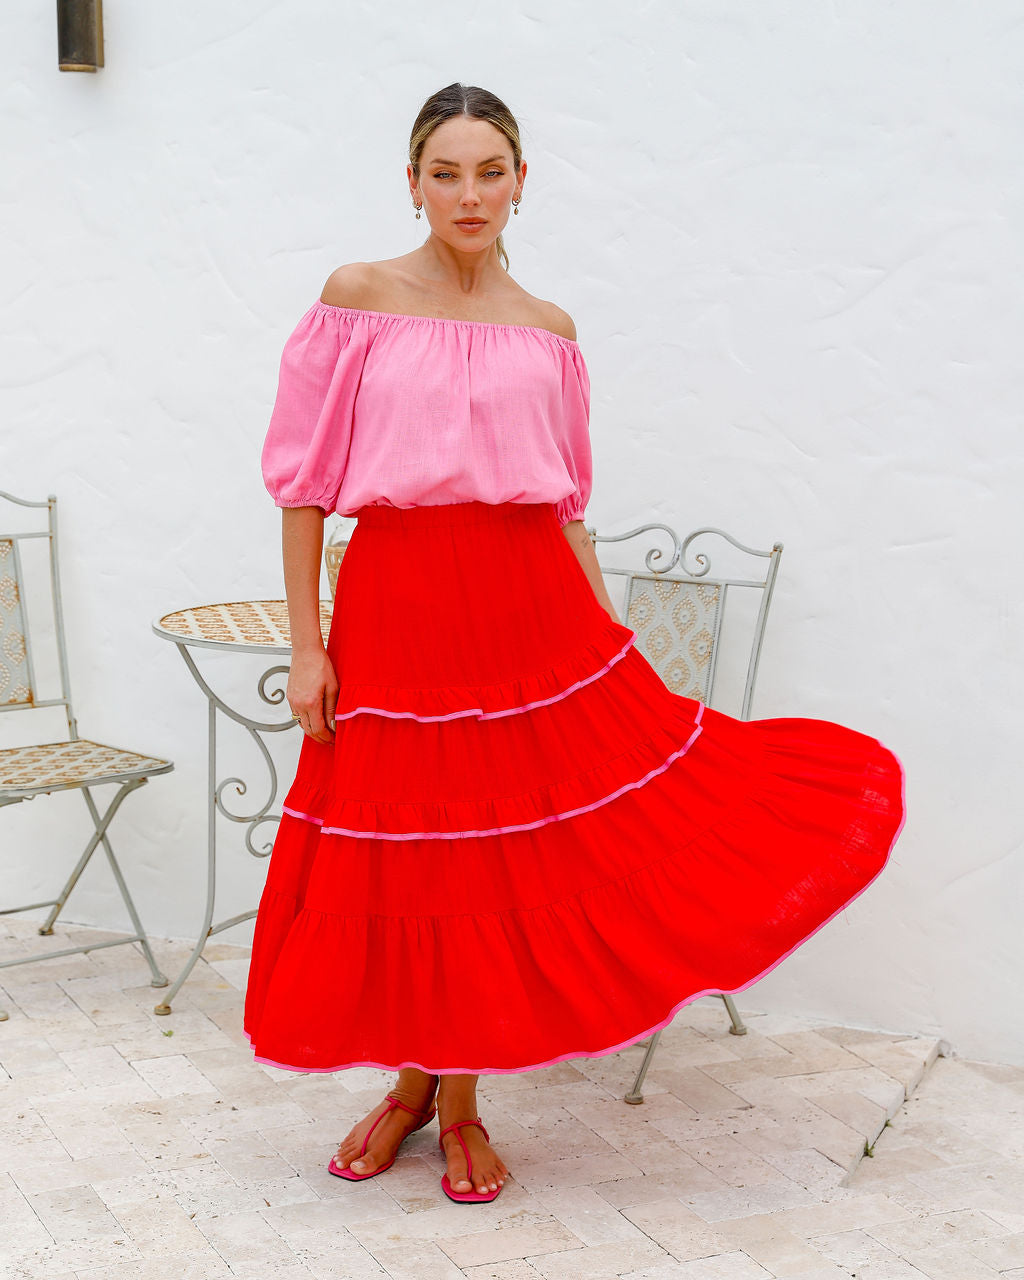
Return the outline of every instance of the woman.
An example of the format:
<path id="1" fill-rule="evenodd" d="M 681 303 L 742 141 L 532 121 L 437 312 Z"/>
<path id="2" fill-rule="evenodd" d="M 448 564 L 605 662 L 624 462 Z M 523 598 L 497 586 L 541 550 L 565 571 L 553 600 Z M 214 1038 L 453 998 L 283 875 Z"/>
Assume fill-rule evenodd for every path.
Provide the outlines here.
<path id="1" fill-rule="evenodd" d="M 408 180 L 417 219 L 425 213 L 431 234 L 415 252 L 381 262 L 352 264 L 336 270 L 287 343 L 263 461 L 266 485 L 283 511 L 283 562 L 293 644 L 287 699 L 305 734 L 259 906 L 244 1023 L 258 1061 L 305 1072 L 369 1065 L 399 1071 L 396 1086 L 343 1140 L 328 1169 L 353 1181 L 388 1169 L 404 1137 L 437 1114 L 447 1167 L 441 1186 L 457 1202 L 494 1199 L 509 1173 L 477 1113 L 478 1074 L 532 1070 L 564 1059 L 610 1053 L 645 1037 L 698 995 L 747 988 L 859 894 L 883 869 L 903 820 L 901 767 L 878 741 L 826 722 L 793 719 L 742 723 L 668 692 L 611 606 L 582 517 L 591 491 L 588 376 L 569 315 L 512 280 L 500 233 L 521 200 L 526 173 L 515 119 L 487 90 L 454 83 L 426 100 L 412 131 Z M 326 651 L 317 606 L 323 518 L 331 510 L 359 517 L 340 570 Z"/>

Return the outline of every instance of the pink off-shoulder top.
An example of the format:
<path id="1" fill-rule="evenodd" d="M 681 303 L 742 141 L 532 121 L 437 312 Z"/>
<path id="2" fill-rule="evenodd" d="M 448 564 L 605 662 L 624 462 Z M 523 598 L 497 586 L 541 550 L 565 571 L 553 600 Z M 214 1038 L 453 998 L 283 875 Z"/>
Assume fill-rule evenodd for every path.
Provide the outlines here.
<path id="1" fill-rule="evenodd" d="M 582 518 L 592 488 L 588 374 L 578 343 L 540 327 L 374 312 L 315 302 L 303 316 L 284 347 L 276 399 L 261 458 L 265 484 L 278 506 L 317 506 L 326 513 L 355 514 L 363 505 L 419 506 L 470 501 L 554 503 L 560 524 Z"/>

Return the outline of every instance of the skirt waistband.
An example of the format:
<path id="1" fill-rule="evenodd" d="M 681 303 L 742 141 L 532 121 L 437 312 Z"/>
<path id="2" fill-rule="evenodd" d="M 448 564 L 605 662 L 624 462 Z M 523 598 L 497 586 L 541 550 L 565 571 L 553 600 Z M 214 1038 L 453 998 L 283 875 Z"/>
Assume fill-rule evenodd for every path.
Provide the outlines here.
<path id="1" fill-rule="evenodd" d="M 534 503 L 506 502 L 494 504 L 474 500 L 465 502 L 419 506 L 403 508 L 382 504 L 365 505 L 353 514 L 360 526 L 374 528 L 414 529 L 458 525 L 492 524 L 518 520 L 527 520 L 555 514 L 555 503 Z"/>

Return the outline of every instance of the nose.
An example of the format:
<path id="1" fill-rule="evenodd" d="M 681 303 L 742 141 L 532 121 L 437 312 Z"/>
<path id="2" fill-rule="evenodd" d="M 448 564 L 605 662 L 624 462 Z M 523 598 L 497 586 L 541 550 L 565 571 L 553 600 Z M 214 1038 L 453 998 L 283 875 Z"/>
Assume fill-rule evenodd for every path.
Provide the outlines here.
<path id="1" fill-rule="evenodd" d="M 461 204 L 467 206 L 474 206 L 480 204 L 480 199 L 477 193 L 476 185 L 473 179 L 467 179 L 464 185 L 460 199 Z"/>

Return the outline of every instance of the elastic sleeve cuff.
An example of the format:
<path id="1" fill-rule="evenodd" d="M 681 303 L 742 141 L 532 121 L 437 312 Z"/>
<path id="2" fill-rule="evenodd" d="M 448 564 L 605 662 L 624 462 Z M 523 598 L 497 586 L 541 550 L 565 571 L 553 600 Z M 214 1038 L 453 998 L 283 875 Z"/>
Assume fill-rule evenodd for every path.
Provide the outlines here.
<path id="1" fill-rule="evenodd" d="M 309 495 L 284 495 L 268 489 L 275 504 L 279 508 L 293 508 L 314 507 L 319 509 L 326 517 L 334 512 L 336 503 L 334 498 Z"/>
<path id="2" fill-rule="evenodd" d="M 560 527 L 564 527 L 567 522 L 584 519 L 585 504 L 580 494 L 574 493 L 559 501 L 556 505 L 556 513 Z"/>

